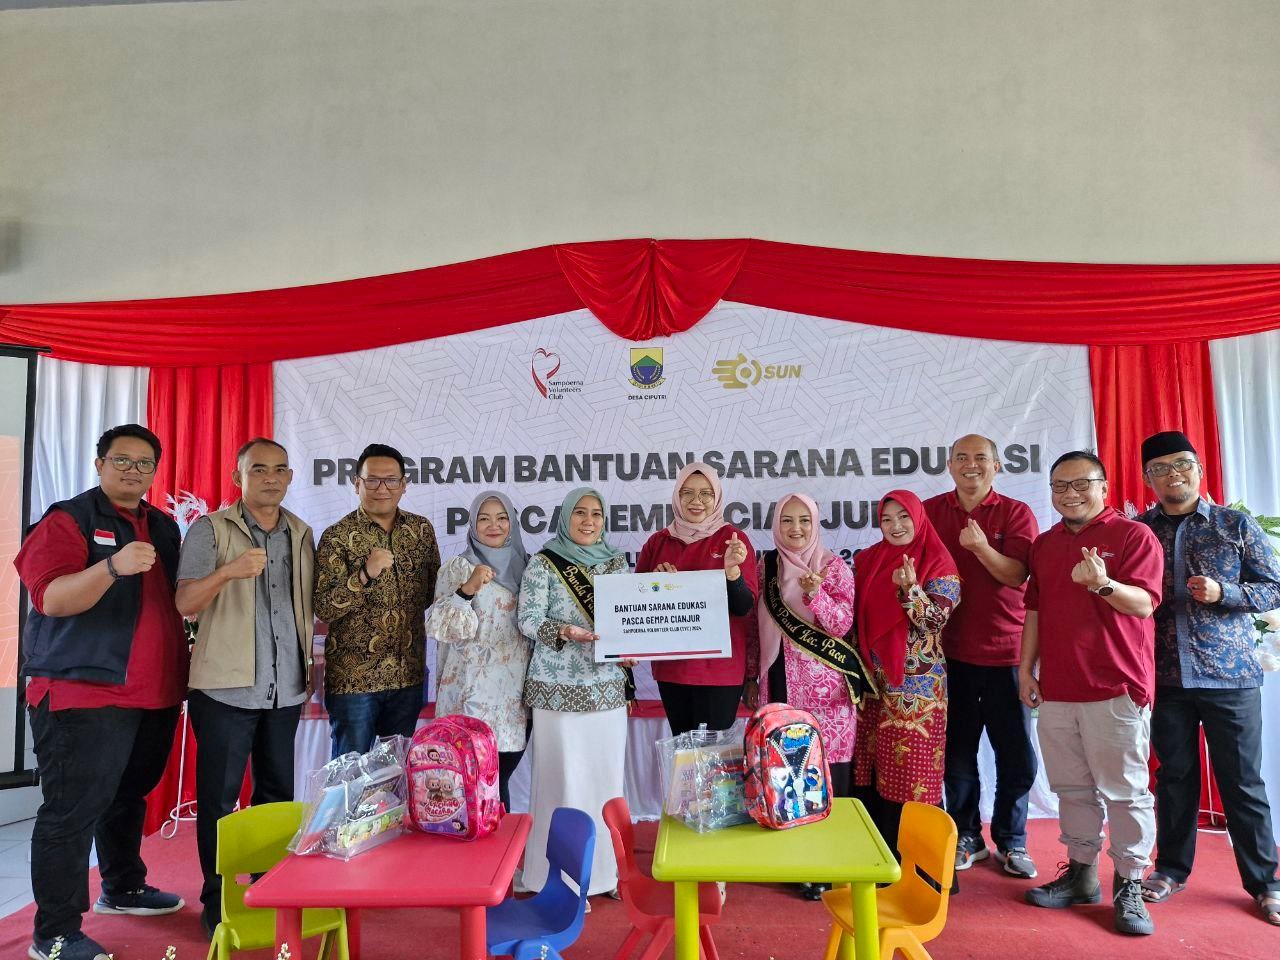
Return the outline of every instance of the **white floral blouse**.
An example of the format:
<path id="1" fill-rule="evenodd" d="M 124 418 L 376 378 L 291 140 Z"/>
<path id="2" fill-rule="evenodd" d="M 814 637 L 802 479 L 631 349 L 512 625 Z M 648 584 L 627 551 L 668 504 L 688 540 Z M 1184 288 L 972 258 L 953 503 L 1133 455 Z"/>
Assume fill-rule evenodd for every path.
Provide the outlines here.
<path id="1" fill-rule="evenodd" d="M 515 752 L 525 749 L 528 709 L 524 702 L 524 686 L 532 644 L 521 632 L 517 623 L 518 597 L 496 582 L 488 583 L 468 602 L 455 593 L 472 574 L 475 565 L 460 555 L 447 561 L 439 571 L 435 603 L 429 611 L 426 632 L 437 639 L 437 716 L 458 713 L 484 720 L 494 731 L 499 752 Z"/>

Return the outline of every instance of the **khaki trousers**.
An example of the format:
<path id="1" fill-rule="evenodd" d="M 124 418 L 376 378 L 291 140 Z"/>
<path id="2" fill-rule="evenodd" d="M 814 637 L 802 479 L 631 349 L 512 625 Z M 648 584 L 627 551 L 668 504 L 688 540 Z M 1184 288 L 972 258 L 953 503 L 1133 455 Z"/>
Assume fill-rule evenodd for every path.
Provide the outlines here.
<path id="1" fill-rule="evenodd" d="M 1059 799 L 1060 840 L 1066 845 L 1071 860 L 1087 865 L 1096 863 L 1102 848 L 1104 821 L 1109 823 L 1110 843 L 1108 852 L 1120 877 L 1139 880 L 1150 865 L 1155 838 L 1154 798 L 1149 789 L 1150 707 L 1139 708 L 1126 694 L 1109 700 L 1089 703 L 1043 702 L 1039 712 L 1038 734 L 1045 771 L 1051 787 Z"/>

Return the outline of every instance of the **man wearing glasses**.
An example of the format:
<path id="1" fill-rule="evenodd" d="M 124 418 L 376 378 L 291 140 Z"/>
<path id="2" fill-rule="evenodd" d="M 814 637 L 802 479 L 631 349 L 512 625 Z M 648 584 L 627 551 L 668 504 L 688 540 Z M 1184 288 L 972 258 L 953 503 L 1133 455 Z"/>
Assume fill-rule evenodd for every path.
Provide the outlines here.
<path id="1" fill-rule="evenodd" d="M 1051 502 L 1063 519 L 1035 540 L 1027 563 L 1030 572 L 1019 674 L 1020 696 L 1028 707 L 1039 710 L 1038 733 L 1046 775 L 1059 801 L 1059 825 L 1070 859 L 1054 880 L 1026 892 L 1029 904 L 1058 909 L 1101 901 L 1097 862 L 1102 847 L 1104 816 L 1110 828 L 1109 854 L 1116 869 L 1112 888 L 1115 929 L 1124 934 L 1151 934 L 1154 929 L 1140 890 L 1155 839 L 1154 801 L 1149 789 L 1150 706 L 1154 690 L 1154 635 L 1152 614 L 1160 601 L 1163 558 L 1158 541 L 1146 526 L 1128 519 L 1106 505 L 1108 489 L 1104 466 L 1092 452 L 1072 451 L 1057 459 L 1050 471 Z"/>
<path id="2" fill-rule="evenodd" d="M 173 519 L 143 499 L 153 481 L 162 446 L 153 433 L 135 423 L 109 429 L 98 441 L 95 465 L 101 485 L 52 506 L 30 532 L 14 562 L 34 606 L 23 633 L 24 675 L 30 677 L 27 696 L 43 797 L 31 841 L 31 880 L 36 909 L 31 958 L 46 960 L 56 952 L 63 960 L 99 960 L 108 952 L 81 932 L 82 915 L 88 908 L 88 861 L 91 844 L 96 844 L 103 890 L 93 909 L 100 914 L 162 915 L 182 909 L 184 900 L 146 885 L 147 871 L 140 854 L 146 795 L 158 784 L 167 762 L 188 677 L 188 651 L 174 596 L 181 535 Z"/>
<path id="3" fill-rule="evenodd" d="M 432 601 L 441 558 L 430 520 L 398 509 L 406 487 L 403 458 L 397 450 L 384 444 L 369 444 L 358 458 L 355 484 L 360 506 L 323 533 L 316 551 L 315 615 L 328 624 L 325 677 L 325 700 L 330 719 L 333 756 L 368 750 L 375 737 L 413 734 L 423 702 L 425 670 L 425 611 Z"/>
<path id="4" fill-rule="evenodd" d="M 1200 494 L 1204 471 L 1188 438 L 1181 432 L 1162 432 L 1145 439 L 1142 448 L 1144 476 L 1160 502 L 1138 518 L 1152 529 L 1163 547 L 1163 601 L 1155 611 L 1157 691 L 1152 719 L 1152 744 L 1160 764 L 1157 774 L 1157 864 L 1143 885 L 1147 901 L 1161 902 L 1184 888 L 1193 866 L 1201 793 L 1200 728 L 1204 730 L 1242 883 L 1268 923 L 1280 925 L 1280 882 L 1277 878 L 1277 851 L 1261 766 L 1262 749 L 1261 670 L 1255 654 L 1254 615 L 1280 607 L 1280 561 L 1274 544 L 1255 520 L 1241 512 L 1212 504 Z"/>

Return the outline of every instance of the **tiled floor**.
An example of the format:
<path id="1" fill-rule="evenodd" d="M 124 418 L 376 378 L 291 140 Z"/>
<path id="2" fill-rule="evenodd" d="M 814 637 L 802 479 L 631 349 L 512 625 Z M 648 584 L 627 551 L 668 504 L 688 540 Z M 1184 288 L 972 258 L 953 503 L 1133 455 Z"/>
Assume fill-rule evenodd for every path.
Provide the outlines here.
<path id="1" fill-rule="evenodd" d="M 0 916 L 7 916 L 32 902 L 29 855 L 31 831 L 35 820 L 28 820 L 0 826 Z"/>

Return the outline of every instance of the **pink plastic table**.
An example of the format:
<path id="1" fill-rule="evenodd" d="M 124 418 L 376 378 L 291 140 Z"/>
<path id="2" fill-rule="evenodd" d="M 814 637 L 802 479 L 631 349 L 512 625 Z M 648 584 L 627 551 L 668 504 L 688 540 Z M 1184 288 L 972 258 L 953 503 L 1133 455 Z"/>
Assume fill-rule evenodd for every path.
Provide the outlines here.
<path id="1" fill-rule="evenodd" d="M 300 956 L 302 909 L 314 907 L 340 907 L 346 910 L 351 960 L 358 960 L 360 952 L 360 910 L 369 908 L 444 907 L 459 909 L 461 936 L 461 960 L 483 960 L 487 957 L 485 907 L 499 904 L 506 895 L 531 827 L 531 818 L 526 814 L 507 814 L 494 834 L 470 843 L 414 831 L 345 862 L 321 856 L 288 856 L 250 887 L 244 900 L 249 907 L 276 908 L 277 953 L 286 942 L 294 956 Z"/>

